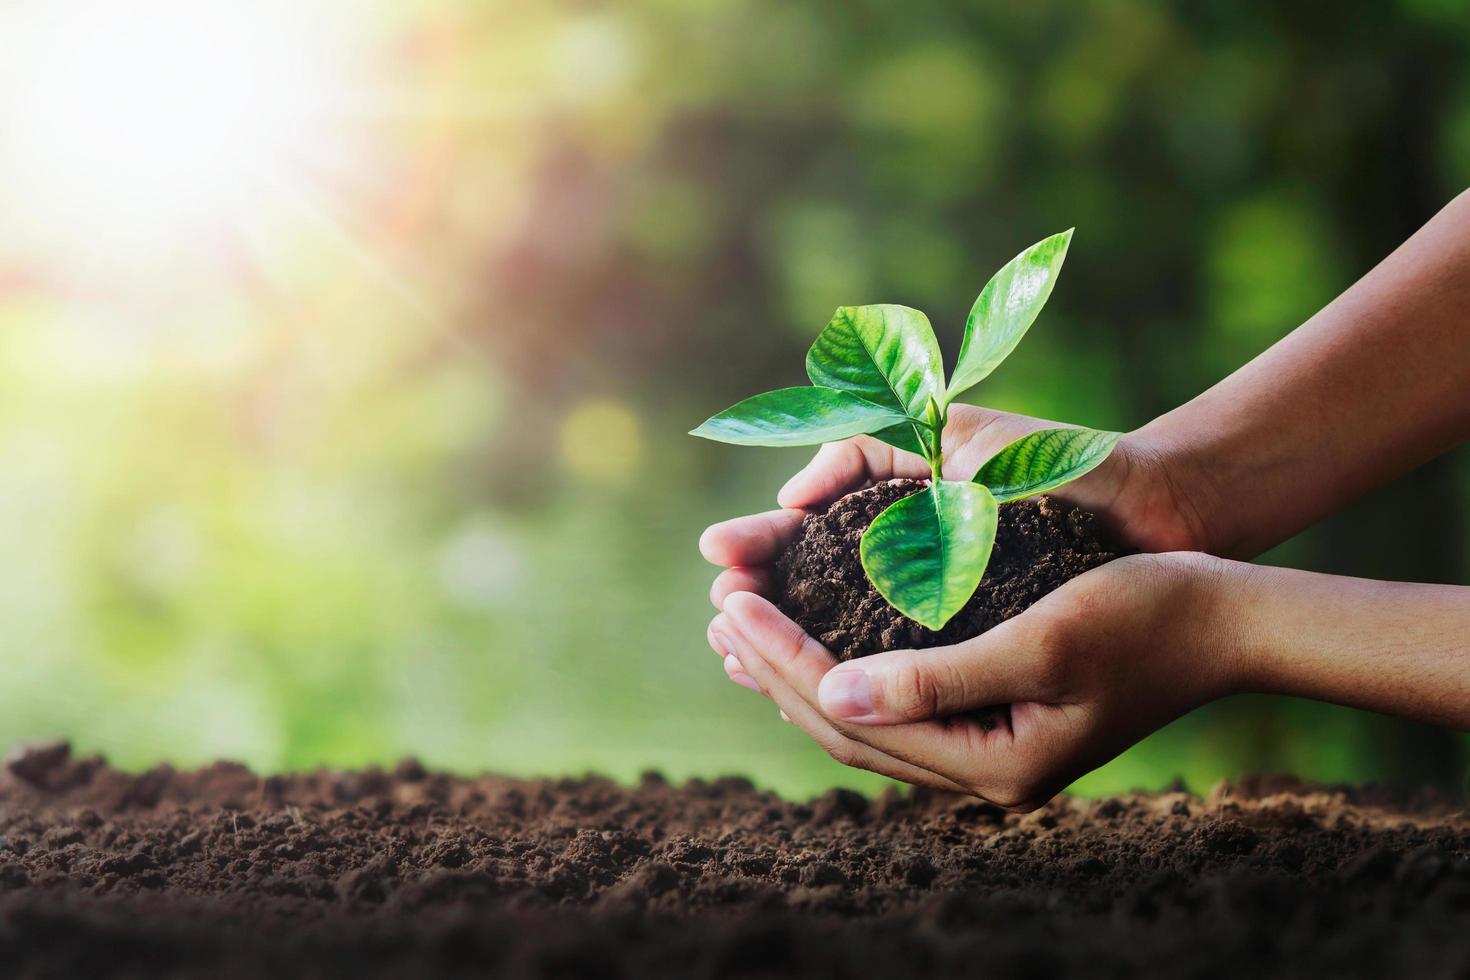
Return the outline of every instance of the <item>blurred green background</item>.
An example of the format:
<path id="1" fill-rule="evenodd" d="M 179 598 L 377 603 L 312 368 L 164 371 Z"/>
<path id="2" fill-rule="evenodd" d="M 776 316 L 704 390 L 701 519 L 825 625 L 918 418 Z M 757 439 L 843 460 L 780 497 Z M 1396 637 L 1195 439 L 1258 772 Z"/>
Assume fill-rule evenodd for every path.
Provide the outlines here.
<path id="1" fill-rule="evenodd" d="M 805 451 L 732 449 L 687 438 L 690 426 L 749 392 L 802 381 L 801 354 L 837 304 L 900 302 L 928 311 L 951 358 L 969 305 L 989 274 L 1026 244 L 1075 224 L 1078 233 L 1057 293 L 1019 353 L 971 396 L 995 407 L 1106 428 L 1132 428 L 1197 393 L 1272 343 L 1358 277 L 1465 186 L 1470 170 L 1470 20 L 1454 0 L 1248 6 L 1216 2 L 988 3 L 735 0 L 528 3 L 337 2 L 135 5 L 120 24 L 79 0 L 19 0 L 0 13 L 0 742 L 61 734 L 128 767 L 234 758 L 264 770 L 388 763 L 407 753 L 464 772 L 746 775 L 791 795 L 880 782 L 832 763 L 765 702 L 728 683 L 704 641 L 709 578 L 694 541 L 710 521 L 766 507 Z M 1465 742 L 1445 733 L 1322 705 L 1258 698 L 1220 703 L 1178 722 L 1078 784 L 1087 793 L 1286 769 L 1321 779 L 1463 780 Z M 1465 452 L 1406 477 L 1264 560 L 1375 578 L 1469 582 Z"/>

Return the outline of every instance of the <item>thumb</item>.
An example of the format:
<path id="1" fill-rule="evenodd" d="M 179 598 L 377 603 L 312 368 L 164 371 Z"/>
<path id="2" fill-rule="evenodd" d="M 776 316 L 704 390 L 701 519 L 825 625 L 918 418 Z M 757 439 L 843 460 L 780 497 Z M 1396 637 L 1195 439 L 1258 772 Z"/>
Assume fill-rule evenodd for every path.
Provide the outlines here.
<path id="1" fill-rule="evenodd" d="M 903 724 L 948 716 L 969 710 L 1028 699 L 1029 687 L 1016 657 L 1006 656 L 1007 651 L 986 635 L 959 645 L 922 650 L 904 650 L 882 653 L 839 664 L 826 673 L 819 684 L 818 697 L 823 712 L 839 721 L 873 725 Z"/>
<path id="2" fill-rule="evenodd" d="M 778 493 L 777 498 L 782 507 L 801 509 L 828 503 L 868 483 L 880 481 L 896 476 L 920 476 L 929 474 L 928 464 L 914 454 L 897 451 L 892 447 L 869 436 L 857 436 L 840 442 L 824 444 L 809 463 L 789 480 Z"/>

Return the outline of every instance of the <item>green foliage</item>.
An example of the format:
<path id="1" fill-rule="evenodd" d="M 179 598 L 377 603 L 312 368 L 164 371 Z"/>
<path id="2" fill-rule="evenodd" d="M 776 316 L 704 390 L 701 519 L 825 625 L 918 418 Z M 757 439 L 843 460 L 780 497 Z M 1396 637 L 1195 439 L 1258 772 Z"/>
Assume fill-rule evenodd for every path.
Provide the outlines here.
<path id="1" fill-rule="evenodd" d="M 754 396 L 709 419 L 690 434 L 718 441 L 741 445 L 770 446 L 793 446 L 817 444 L 881 430 L 894 425 L 907 425 L 902 412 L 877 405 L 849 392 L 821 386 L 783 388 Z"/>
<path id="2" fill-rule="evenodd" d="M 943 393 L 942 360 L 938 344 L 926 315 L 916 310 L 894 304 L 839 308 L 809 350 L 806 361 L 807 373 L 813 384 L 846 390 L 868 400 L 916 418 L 923 418 L 931 399 Z"/>
<path id="3" fill-rule="evenodd" d="M 919 455 L 925 455 L 925 441 L 926 432 L 910 419 L 886 429 L 870 433 L 873 437 L 898 448 Z"/>
<path id="4" fill-rule="evenodd" d="M 872 523 L 861 538 L 860 551 L 863 566 L 872 583 L 889 603 L 929 629 L 939 630 L 966 604 L 978 585 L 989 560 L 997 528 L 997 500 L 986 487 L 976 483 L 941 481 L 888 507 Z"/>
<path id="5" fill-rule="evenodd" d="M 913 418 L 922 417 L 931 398 L 943 391 L 942 359 L 931 325 L 922 312 L 895 304 L 839 308 L 811 347 L 806 358 L 807 373 L 813 384 L 839 388 Z M 906 451 L 923 453 L 923 433 L 910 421 L 887 428 L 865 432 Z"/>
<path id="6" fill-rule="evenodd" d="M 748 399 L 706 421 L 690 434 L 739 445 L 808 445 L 867 433 L 926 459 L 931 469 L 929 488 L 890 505 L 865 531 L 859 548 L 863 567 L 878 592 L 900 612 L 930 629 L 939 630 L 967 603 L 984 575 L 997 530 L 998 504 L 1055 488 L 1088 472 L 1108 456 L 1121 435 L 1084 429 L 1047 429 L 1012 443 L 984 465 L 974 481 L 943 480 L 941 437 L 951 399 L 987 376 L 1016 347 L 1050 296 L 1073 233 L 1070 229 L 1027 248 L 992 277 L 970 311 L 955 376 L 946 388 L 942 359 L 933 330 L 923 312 L 896 305 L 840 307 L 809 350 L 806 369 L 813 387 L 781 389 Z"/>
<path id="7" fill-rule="evenodd" d="M 950 400 L 987 377 L 1012 352 L 1041 311 L 1051 293 L 1070 244 L 1073 228 L 1033 245 L 1004 266 L 987 284 L 974 304 L 967 320 L 962 346 L 948 393 Z"/>
<path id="8" fill-rule="evenodd" d="M 1008 445 L 985 463 L 975 477 L 977 482 L 989 488 L 999 502 L 1005 502 L 1048 491 L 1080 477 L 1104 461 L 1121 438 L 1120 433 L 1074 428 L 1052 428 L 1033 432 Z"/>

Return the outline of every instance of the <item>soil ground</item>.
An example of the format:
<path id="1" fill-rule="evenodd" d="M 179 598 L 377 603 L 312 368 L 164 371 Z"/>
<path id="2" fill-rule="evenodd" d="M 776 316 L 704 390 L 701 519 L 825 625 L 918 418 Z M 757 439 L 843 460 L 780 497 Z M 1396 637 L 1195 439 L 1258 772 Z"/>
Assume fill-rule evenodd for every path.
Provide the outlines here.
<path id="1" fill-rule="evenodd" d="M 5 976 L 290 976 L 724 977 L 1389 976 L 1464 977 L 1470 969 L 1470 815 L 1450 805 L 1395 802 L 1362 790 L 1309 788 L 1286 780 L 1217 787 L 1204 800 L 1181 792 L 1093 800 L 1062 798 L 1033 814 L 1011 815 L 966 797 L 889 792 L 875 799 L 836 791 L 804 804 L 786 802 L 736 779 L 672 786 L 652 774 L 631 789 L 602 780 L 454 779 L 405 761 L 393 774 L 375 771 L 261 778 L 234 764 L 126 776 L 56 745 L 19 752 L 0 775 L 0 963 Z"/>
<path id="2" fill-rule="evenodd" d="M 1001 505 L 997 534 L 989 565 L 973 597 L 941 631 L 931 631 L 890 607 L 868 580 L 860 562 L 859 545 L 863 531 L 887 506 L 928 486 L 927 481 L 891 480 L 849 495 L 804 519 L 801 531 L 777 563 L 778 607 L 841 660 L 846 660 L 886 650 L 923 648 L 952 644 L 971 638 L 1018 614 L 1073 577 L 1129 552 L 1108 535 L 1095 515 L 1043 495 Z"/>

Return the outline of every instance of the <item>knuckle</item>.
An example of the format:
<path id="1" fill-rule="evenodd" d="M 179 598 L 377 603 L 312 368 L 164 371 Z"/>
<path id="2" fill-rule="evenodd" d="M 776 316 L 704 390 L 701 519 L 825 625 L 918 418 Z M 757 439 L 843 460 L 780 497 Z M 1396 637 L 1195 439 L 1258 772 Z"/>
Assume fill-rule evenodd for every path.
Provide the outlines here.
<path id="1" fill-rule="evenodd" d="M 754 531 L 757 539 L 752 548 L 748 549 L 742 557 L 746 559 L 742 564 L 750 565 L 755 560 L 765 561 L 780 553 L 784 549 L 787 539 L 788 528 L 784 512 L 776 512 L 763 516 L 763 520 Z"/>
<path id="2" fill-rule="evenodd" d="M 1095 616 L 1105 606 L 1105 592 L 1089 582 L 1076 582 L 1072 588 L 1057 592 L 1053 616 L 1071 628 Z"/>
<path id="3" fill-rule="evenodd" d="M 796 656 L 815 656 L 833 660 L 832 655 L 820 641 L 801 630 L 797 642 Z"/>
<path id="4" fill-rule="evenodd" d="M 980 686 L 974 679 L 972 669 L 967 669 L 964 663 L 948 657 L 933 659 L 931 668 L 935 714 L 956 712 L 968 708 L 980 706 Z"/>
<path id="5" fill-rule="evenodd" d="M 940 703 L 939 685 L 931 667 L 910 662 L 889 675 L 887 706 L 894 714 L 904 718 L 915 719 L 927 718 L 936 714 Z"/>
<path id="6" fill-rule="evenodd" d="M 822 742 L 822 747 L 833 760 L 844 766 L 856 768 L 860 767 L 859 763 L 858 754 L 850 743 L 840 738 L 832 738 Z"/>
<path id="7" fill-rule="evenodd" d="M 895 455 L 893 447 L 872 436 L 865 435 L 854 438 L 850 443 L 858 455 L 857 461 L 869 476 L 891 473 L 894 467 Z"/>
<path id="8" fill-rule="evenodd" d="M 796 624 L 790 621 L 780 624 L 776 642 L 772 644 L 775 648 L 775 659 L 783 668 L 792 666 L 799 661 L 804 653 L 808 652 L 810 644 L 817 643 Z"/>
<path id="9" fill-rule="evenodd" d="M 866 463 L 866 453 L 861 441 L 867 437 L 858 436 L 840 442 L 823 445 L 822 452 L 828 456 L 824 463 L 840 472 L 862 469 Z"/>

